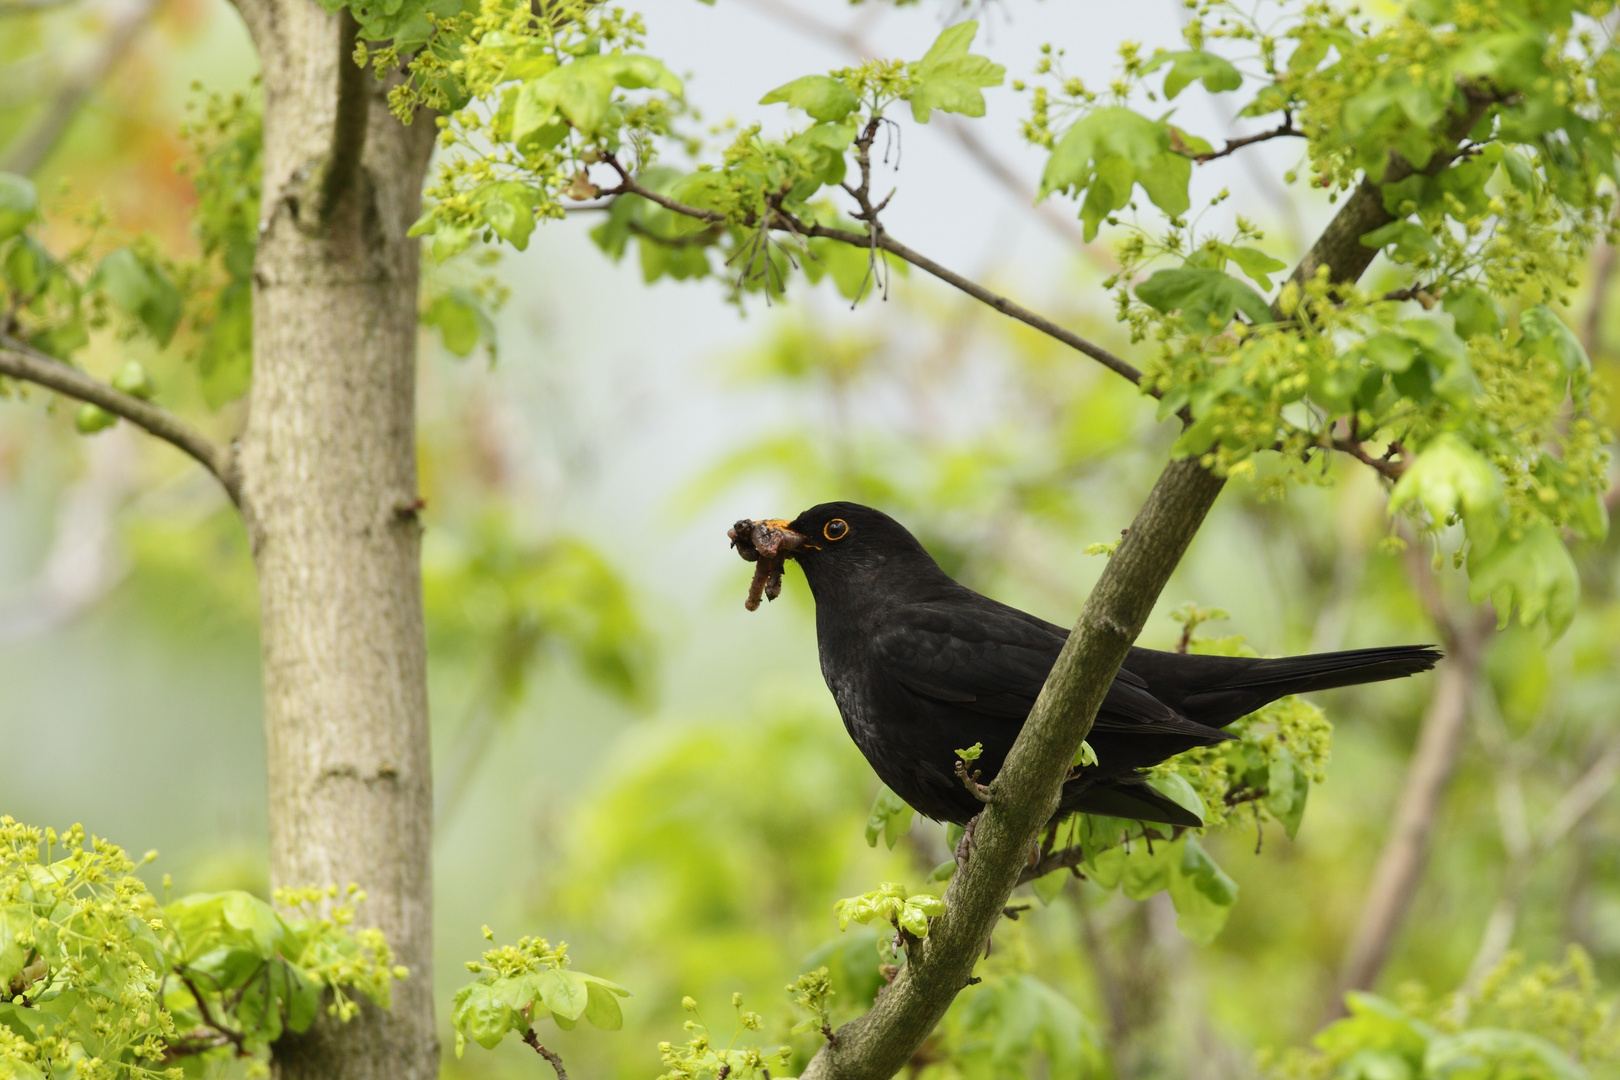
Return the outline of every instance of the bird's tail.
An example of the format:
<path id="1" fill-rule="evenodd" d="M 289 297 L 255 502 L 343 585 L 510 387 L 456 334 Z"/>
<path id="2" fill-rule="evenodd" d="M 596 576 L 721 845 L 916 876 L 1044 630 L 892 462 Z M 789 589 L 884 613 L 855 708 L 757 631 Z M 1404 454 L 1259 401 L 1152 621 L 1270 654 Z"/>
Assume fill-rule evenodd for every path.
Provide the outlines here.
<path id="1" fill-rule="evenodd" d="M 1189 692 L 1172 706 L 1210 726 L 1221 727 L 1283 696 L 1406 677 L 1432 668 L 1444 655 L 1432 645 L 1382 647 L 1276 658 L 1184 657 L 1182 661 L 1195 661 L 1185 670 L 1194 677 L 1187 680 Z M 1207 663 L 1208 671 L 1196 671 Z"/>

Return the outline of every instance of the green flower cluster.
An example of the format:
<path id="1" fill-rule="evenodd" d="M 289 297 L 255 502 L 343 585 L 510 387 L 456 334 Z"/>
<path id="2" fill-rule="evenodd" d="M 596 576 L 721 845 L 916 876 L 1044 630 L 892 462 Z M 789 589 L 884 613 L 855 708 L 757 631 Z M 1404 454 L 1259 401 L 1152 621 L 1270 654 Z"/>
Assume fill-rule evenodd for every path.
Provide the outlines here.
<path id="1" fill-rule="evenodd" d="M 244 1058 L 261 1074 L 267 1067 L 270 1045 L 284 1033 L 304 1031 L 322 1008 L 341 1023 L 358 1011 L 356 992 L 387 1008 L 391 981 L 407 977 L 378 930 L 350 930 L 362 894 L 354 887 L 282 891 L 276 899 L 295 916 L 285 917 L 259 899 L 242 892 L 192 895 L 162 906 L 133 872 L 137 866 L 120 848 L 75 826 L 60 834 L 0 818 L 0 1076 L 7 1080 L 115 1080 L 156 1074 L 176 1080 L 185 1073 L 180 1060 Z"/>

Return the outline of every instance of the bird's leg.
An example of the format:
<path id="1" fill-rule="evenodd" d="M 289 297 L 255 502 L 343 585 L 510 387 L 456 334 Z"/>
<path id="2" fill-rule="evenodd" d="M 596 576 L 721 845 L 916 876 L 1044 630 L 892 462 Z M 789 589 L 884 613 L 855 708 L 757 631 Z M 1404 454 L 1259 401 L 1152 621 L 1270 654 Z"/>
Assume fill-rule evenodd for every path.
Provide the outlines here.
<path id="1" fill-rule="evenodd" d="M 954 856 L 959 869 L 966 866 L 973 844 L 973 838 L 979 821 L 983 812 L 981 811 L 971 818 L 965 825 L 963 834 L 955 848 Z"/>

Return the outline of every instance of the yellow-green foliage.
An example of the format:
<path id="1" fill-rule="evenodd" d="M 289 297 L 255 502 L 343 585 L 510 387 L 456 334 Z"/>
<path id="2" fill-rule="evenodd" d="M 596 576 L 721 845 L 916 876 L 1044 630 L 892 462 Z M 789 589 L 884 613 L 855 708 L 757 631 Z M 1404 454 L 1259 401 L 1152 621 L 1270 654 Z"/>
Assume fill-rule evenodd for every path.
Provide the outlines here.
<path id="1" fill-rule="evenodd" d="M 288 918 L 251 895 L 239 892 L 193 895 L 162 906 L 133 872 L 137 865 L 118 847 L 75 826 L 59 835 L 0 817 L 0 1076 L 8 1080 L 119 1080 L 140 1075 L 183 1076 L 178 1059 L 244 1057 L 263 1067 L 271 1044 L 285 1032 L 307 1029 L 322 1005 L 341 1022 L 357 1013 L 356 991 L 387 1008 L 391 980 L 406 977 L 378 930 L 350 930 L 361 894 L 352 888 L 340 895 L 336 888 L 282 891 L 277 902 L 297 915 Z"/>

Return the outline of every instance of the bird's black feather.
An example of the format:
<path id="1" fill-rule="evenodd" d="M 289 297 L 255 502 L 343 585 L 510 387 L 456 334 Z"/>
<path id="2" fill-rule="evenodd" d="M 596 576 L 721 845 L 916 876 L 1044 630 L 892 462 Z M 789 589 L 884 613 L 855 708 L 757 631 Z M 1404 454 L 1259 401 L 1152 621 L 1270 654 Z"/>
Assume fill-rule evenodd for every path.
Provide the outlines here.
<path id="1" fill-rule="evenodd" d="M 978 743 L 984 750 L 974 765 L 986 784 L 999 770 L 1069 634 L 1065 629 L 972 591 L 948 577 L 910 533 L 886 514 L 854 503 L 828 503 L 803 512 L 788 528 L 808 539 L 795 553 L 814 595 L 822 671 L 854 741 L 886 784 L 921 813 L 936 819 L 965 823 L 981 806 L 953 773 L 958 751 Z M 1201 825 L 1193 814 L 1149 786 L 1139 771 L 1188 749 L 1230 738 L 1219 729 L 1285 695 L 1402 677 L 1432 668 L 1442 655 L 1430 646 L 1399 646 L 1270 659 L 1171 653 L 1133 647 L 1106 696 L 1088 738 L 1099 759 L 1065 784 L 1059 814 L 1079 811 L 1179 825 Z"/>

